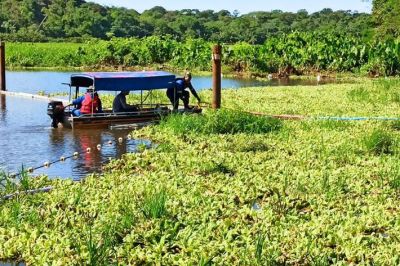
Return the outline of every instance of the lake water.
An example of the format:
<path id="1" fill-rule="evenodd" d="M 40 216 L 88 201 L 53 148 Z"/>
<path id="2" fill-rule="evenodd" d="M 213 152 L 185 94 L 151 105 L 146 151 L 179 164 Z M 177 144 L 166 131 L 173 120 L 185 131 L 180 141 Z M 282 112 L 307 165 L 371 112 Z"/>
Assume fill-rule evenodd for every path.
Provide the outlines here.
<path id="1" fill-rule="evenodd" d="M 58 92 L 69 92 L 69 86 L 61 84 L 64 83 L 69 83 L 70 75 L 78 72 L 65 72 L 43 71 L 7 71 L 6 74 L 7 90 L 11 91 L 31 93 L 35 94 L 39 92 L 51 93 Z M 227 77 L 223 77 L 221 86 L 224 88 L 237 88 L 263 86 L 286 86 L 309 85 L 314 85 L 323 84 L 337 81 L 331 80 L 318 83 L 316 79 L 279 79 L 267 80 L 245 79 Z M 211 76 L 193 76 L 192 83 L 196 90 L 210 89 L 212 86 L 212 81 Z"/>
<path id="2" fill-rule="evenodd" d="M 43 165 L 47 161 L 54 161 L 63 156 L 70 156 L 75 152 L 84 153 L 89 146 L 92 151 L 81 156 L 76 159 L 69 159 L 62 163 L 56 163 L 47 168 L 42 168 L 34 172 L 34 174 L 45 174 L 51 177 L 55 177 L 79 179 L 92 172 L 100 172 L 103 165 L 107 163 L 111 158 L 120 158 L 123 154 L 136 151 L 140 144 L 150 145 L 149 141 L 128 139 L 129 130 L 86 130 L 54 129 L 50 127 L 51 121 L 46 112 L 47 102 L 43 101 L 0 95 L 0 169 L 9 172 L 18 172 L 22 168 L 37 167 Z M 9 91 L 30 93 L 35 94 L 39 92 L 52 93 L 69 91 L 69 87 L 61 83 L 68 83 L 72 72 L 26 71 L 8 71 L 6 75 L 7 87 Z M 247 80 L 231 78 L 222 78 L 222 88 L 235 88 L 255 86 L 300 85 L 317 85 L 316 81 L 269 81 Z M 192 83 L 197 90 L 208 89 L 212 86 L 211 77 L 193 77 Z M 103 145 L 100 151 L 95 148 L 99 144 Z M 120 138 L 124 139 L 121 143 L 117 140 Z"/>

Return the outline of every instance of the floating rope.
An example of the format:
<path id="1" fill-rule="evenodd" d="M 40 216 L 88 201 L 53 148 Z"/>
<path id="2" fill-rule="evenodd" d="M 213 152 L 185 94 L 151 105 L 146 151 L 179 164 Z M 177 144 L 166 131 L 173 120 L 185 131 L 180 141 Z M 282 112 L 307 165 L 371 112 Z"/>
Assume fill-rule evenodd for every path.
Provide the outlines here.
<path id="1" fill-rule="evenodd" d="M 332 117 L 329 116 L 325 117 L 316 117 L 313 119 L 322 120 L 326 120 L 345 121 L 365 121 L 369 120 L 382 121 L 396 121 L 400 120 L 400 118 L 384 117 Z"/>
<path id="2" fill-rule="evenodd" d="M 20 92 L 4 91 L 0 91 L 0 95 L 1 94 L 8 96 L 12 96 L 25 98 L 37 100 L 52 101 L 52 100 L 56 101 L 60 101 L 66 104 L 69 102 L 67 100 L 53 97 L 48 96 L 44 96 L 35 94 L 32 94 Z"/>
<path id="3" fill-rule="evenodd" d="M 31 195 L 39 193 L 43 193 L 50 192 L 55 187 L 51 186 L 47 186 L 47 187 L 36 189 L 29 190 L 18 192 L 17 192 L 3 196 L 3 200 L 9 200 L 14 198 L 20 195 Z"/>

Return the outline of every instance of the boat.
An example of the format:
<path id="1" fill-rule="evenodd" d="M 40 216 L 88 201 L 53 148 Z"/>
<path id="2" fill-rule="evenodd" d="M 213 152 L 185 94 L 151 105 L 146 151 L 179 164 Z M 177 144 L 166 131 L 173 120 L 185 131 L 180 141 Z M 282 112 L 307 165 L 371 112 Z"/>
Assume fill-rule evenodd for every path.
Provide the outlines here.
<path id="1" fill-rule="evenodd" d="M 70 100 L 78 98 L 80 88 L 86 88 L 93 86 L 96 92 L 105 91 L 111 92 L 124 91 L 131 91 L 140 92 L 141 98 L 140 103 L 137 104 L 138 110 L 134 112 L 127 112 L 115 113 L 110 109 L 103 109 L 102 113 L 87 114 L 76 116 L 72 115 L 73 108 L 70 106 L 64 106 L 61 101 L 52 101 L 48 104 L 47 113 L 52 118 L 52 127 L 57 128 L 60 124 L 66 128 L 78 129 L 99 128 L 116 128 L 120 125 L 131 124 L 144 124 L 158 121 L 163 117 L 168 115 L 172 112 L 168 104 L 156 103 L 145 104 L 146 98 L 152 98 L 151 95 L 154 90 L 158 90 L 171 88 L 175 88 L 176 75 L 162 71 L 143 71 L 141 72 L 90 72 L 71 75 L 69 86 L 70 88 Z M 193 108 L 190 112 L 197 113 L 201 113 L 201 108 Z M 143 92 L 147 92 L 147 96 L 143 99 Z M 72 88 L 76 89 L 72 93 Z"/>

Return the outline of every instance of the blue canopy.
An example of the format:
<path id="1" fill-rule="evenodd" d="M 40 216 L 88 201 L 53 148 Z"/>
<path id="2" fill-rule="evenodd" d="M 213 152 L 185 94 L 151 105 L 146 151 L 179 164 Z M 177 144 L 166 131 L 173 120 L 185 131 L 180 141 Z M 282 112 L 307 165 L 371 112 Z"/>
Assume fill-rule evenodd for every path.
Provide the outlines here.
<path id="1" fill-rule="evenodd" d="M 175 75 L 162 71 L 144 71 L 142 72 L 91 72 L 71 75 L 71 86 L 78 87 L 85 87 L 94 86 L 96 91 L 124 91 L 145 90 L 149 90 L 171 88 L 175 87 Z"/>

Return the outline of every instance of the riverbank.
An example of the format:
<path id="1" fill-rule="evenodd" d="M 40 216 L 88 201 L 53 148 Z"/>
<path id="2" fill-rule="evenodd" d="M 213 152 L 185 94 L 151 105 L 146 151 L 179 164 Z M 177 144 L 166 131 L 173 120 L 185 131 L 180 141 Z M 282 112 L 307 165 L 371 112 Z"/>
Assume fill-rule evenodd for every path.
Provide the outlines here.
<path id="1" fill-rule="evenodd" d="M 192 116 L 173 117 L 160 125 L 133 132 L 135 138 L 145 138 L 159 144 L 156 148 L 126 155 L 120 160 L 113 160 L 102 174 L 90 175 L 80 183 L 41 178 L 24 183 L 29 189 L 52 185 L 55 189 L 47 194 L 23 195 L 10 201 L 0 202 L 0 259 L 13 259 L 26 261 L 30 264 L 175 264 L 260 265 L 275 264 L 399 264 L 399 227 L 398 222 L 400 182 L 398 175 L 399 145 L 399 122 L 309 120 L 295 121 L 260 120 L 226 109 L 219 113 L 207 112 L 205 118 Z M 399 80 L 369 80 L 362 84 L 333 84 L 315 87 L 304 86 L 272 88 L 251 88 L 223 91 L 223 107 L 274 114 L 298 114 L 310 116 L 369 116 L 400 117 Z M 211 98 L 211 91 L 203 91 L 200 96 L 207 101 Z"/>

